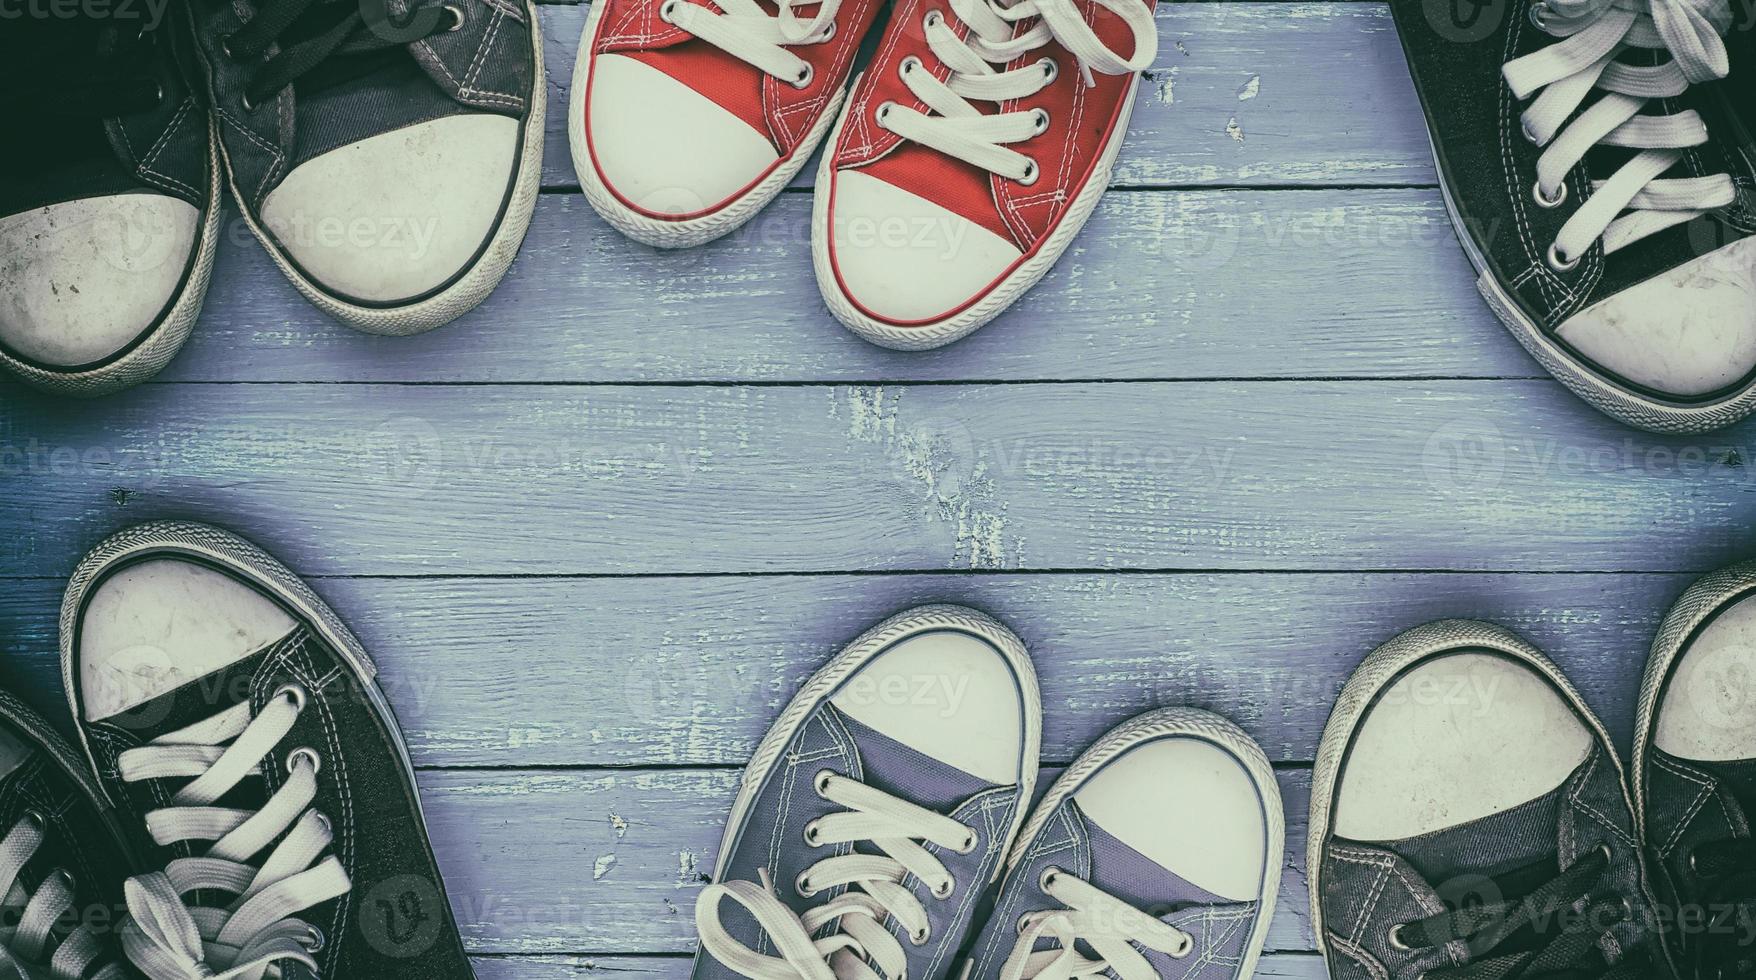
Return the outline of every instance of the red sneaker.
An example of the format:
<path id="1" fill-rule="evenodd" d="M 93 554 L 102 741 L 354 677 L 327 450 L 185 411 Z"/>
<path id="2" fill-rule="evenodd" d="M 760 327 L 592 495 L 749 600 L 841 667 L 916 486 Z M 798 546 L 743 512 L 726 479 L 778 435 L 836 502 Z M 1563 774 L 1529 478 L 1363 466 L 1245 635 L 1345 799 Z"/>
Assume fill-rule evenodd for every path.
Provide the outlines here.
<path id="1" fill-rule="evenodd" d="M 981 327 L 1031 288 L 1059 258 L 1102 197 L 1125 133 L 1140 75 L 1158 53 L 1152 0 L 1019 0 L 1007 8 L 992 0 L 899 0 L 886 37 L 850 100 L 818 178 L 813 237 L 818 280 L 832 312 L 855 332 L 887 348 L 922 349 L 948 344 Z"/>
<path id="2" fill-rule="evenodd" d="M 590 204 L 611 224 L 634 239 L 662 248 L 703 244 L 739 227 L 783 190 L 822 141 L 843 102 L 854 57 L 883 0 L 603 0 L 592 6 L 575 71 L 569 128 L 575 167 Z"/>

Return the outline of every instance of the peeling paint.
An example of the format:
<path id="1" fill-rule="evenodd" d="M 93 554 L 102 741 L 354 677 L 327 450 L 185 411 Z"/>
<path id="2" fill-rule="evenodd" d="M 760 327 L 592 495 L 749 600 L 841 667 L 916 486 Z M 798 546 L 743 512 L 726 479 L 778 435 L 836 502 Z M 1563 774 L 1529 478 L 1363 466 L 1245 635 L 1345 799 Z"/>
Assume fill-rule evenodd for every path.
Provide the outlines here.
<path id="1" fill-rule="evenodd" d="M 629 827 L 628 821 L 616 814 L 612 813 L 609 816 L 609 821 L 615 835 L 618 840 L 625 838 Z"/>
<path id="2" fill-rule="evenodd" d="M 1230 118 L 1226 127 L 1226 133 L 1237 142 L 1245 142 L 1245 134 L 1236 116 Z"/>
<path id="3" fill-rule="evenodd" d="M 678 871 L 675 885 L 680 888 L 686 887 L 699 883 L 700 875 L 698 868 L 699 857 L 693 852 L 685 849 L 678 852 Z"/>
<path id="4" fill-rule="evenodd" d="M 1261 79 L 1259 75 L 1252 75 L 1249 79 L 1238 91 L 1237 95 L 1238 101 L 1248 101 L 1257 98 L 1260 92 Z"/>
<path id="5" fill-rule="evenodd" d="M 612 854 L 600 855 L 595 861 L 593 869 L 593 880 L 601 880 L 613 870 L 617 862 L 616 856 Z"/>

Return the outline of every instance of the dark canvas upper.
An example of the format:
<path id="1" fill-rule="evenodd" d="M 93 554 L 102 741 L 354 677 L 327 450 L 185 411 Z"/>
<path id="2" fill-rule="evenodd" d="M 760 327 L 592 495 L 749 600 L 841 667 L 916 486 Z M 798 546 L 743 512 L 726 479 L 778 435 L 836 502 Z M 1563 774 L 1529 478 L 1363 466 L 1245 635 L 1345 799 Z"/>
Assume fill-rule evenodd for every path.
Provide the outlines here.
<path id="1" fill-rule="evenodd" d="M 334 825 L 333 848 L 352 882 L 351 892 L 298 915 L 322 931 L 327 940 L 318 956 L 322 977 L 439 980 L 471 977 L 420 813 L 415 786 L 394 731 L 394 722 L 363 693 L 368 689 L 346 661 L 303 626 L 287 638 L 240 662 L 104 722 L 81 722 L 104 785 L 122 810 L 123 820 L 150 868 L 161 869 L 173 858 L 190 856 L 191 846 L 157 847 L 146 833 L 146 814 L 169 805 L 171 795 L 185 780 L 122 781 L 118 761 L 123 752 L 210 717 L 246 699 L 259 712 L 283 685 L 293 681 L 306 691 L 310 703 L 269 761 L 281 763 L 294 748 L 313 747 L 322 758 L 314 807 Z M 286 768 L 264 763 L 265 780 L 248 780 L 218 805 L 255 810 L 286 780 Z M 299 964 L 285 963 L 288 977 L 303 977 L 307 971 Z"/>
<path id="2" fill-rule="evenodd" d="M 524 6 L 509 0 L 450 0 L 446 3 L 381 0 L 362 4 L 343 0 L 310 0 L 305 13 L 280 36 L 280 45 L 258 59 L 229 56 L 226 40 L 265 13 L 254 4 L 194 0 L 200 56 L 207 67 L 223 143 L 238 190 L 254 210 L 293 168 L 333 149 L 417 123 L 462 113 L 492 113 L 524 119 L 534 74 L 530 26 Z M 353 31 L 348 42 L 372 48 L 356 55 L 349 46 L 310 65 L 281 91 L 250 97 L 251 89 L 265 78 L 265 61 L 367 12 L 392 18 L 377 31 L 361 26 Z"/>
<path id="3" fill-rule="evenodd" d="M 805 720 L 764 780 L 753 804 L 728 840 L 729 856 L 719 880 L 757 881 L 764 870 L 773 879 L 778 897 L 797 914 L 825 903 L 846 889 L 828 889 L 810 898 L 799 896 L 792 886 L 799 875 L 818 862 L 839 853 L 880 853 L 865 843 L 813 847 L 804 842 L 803 829 L 809 821 L 842 809 L 813 790 L 818 773 L 828 770 L 949 816 L 976 831 L 976 847 L 967 855 L 925 844 L 957 880 L 953 892 L 944 900 L 933 898 L 927 885 L 912 876 L 903 882 L 927 910 L 932 931 L 928 942 L 916 947 L 893 919 L 888 925 L 907 956 L 910 980 L 939 980 L 947 976 L 1006 848 L 1020 801 L 1017 786 L 993 786 L 901 744 L 857 722 L 825 701 Z M 771 945 L 752 917 L 730 903 L 721 903 L 722 922 L 735 939 L 749 949 L 772 955 Z M 699 955 L 693 968 L 695 980 L 734 980 L 740 976 L 709 955 Z"/>
<path id="4" fill-rule="evenodd" d="M 0 217 L 71 200 L 116 194 L 157 191 L 207 209 L 210 183 L 208 124 L 189 71 L 184 7 L 176 0 L 161 8 L 134 0 L 116 4 L 114 16 L 24 17 L 6 20 L 0 34 L 0 79 L 10 98 L 0 111 Z"/>
<path id="5" fill-rule="evenodd" d="M 1659 233 L 1606 256 L 1599 241 L 1571 272 L 1557 272 L 1546 257 L 1562 226 L 1590 194 L 1590 179 L 1610 177 L 1627 158 L 1624 151 L 1599 146 L 1568 180 L 1568 202 L 1552 209 L 1539 206 L 1533 197 L 1537 161 L 1544 151 L 1524 137 L 1520 114 L 1525 108 L 1501 76 L 1506 63 L 1557 42 L 1533 25 L 1525 3 L 1514 0 L 1394 0 L 1392 7 L 1421 102 L 1426 112 L 1441 175 L 1463 229 L 1483 255 L 1489 271 L 1535 323 L 1551 331 L 1582 309 L 1755 232 L 1756 224 L 1748 204 Z M 1728 120 L 1727 102 L 1748 101 L 1750 66 L 1740 75 L 1735 63 L 1731 80 L 1694 86 L 1681 100 L 1658 100 L 1648 111 L 1670 115 L 1692 107 L 1702 114 L 1714 141 L 1690 151 L 1668 177 L 1691 177 L 1731 173 L 1747 193 L 1756 181 L 1751 159 L 1733 145 L 1736 128 Z"/>
<path id="6" fill-rule="evenodd" d="M 1190 956 L 1178 959 L 1146 947 L 1137 947 L 1163 980 L 1228 980 L 1238 975 L 1261 909 L 1259 902 L 1232 902 L 1207 892 L 1176 875 L 1095 825 L 1070 797 L 1061 803 L 1009 873 L 992 914 L 970 949 L 970 980 L 995 980 L 1019 942 L 1018 923 L 1027 913 L 1060 909 L 1061 904 L 1043 892 L 1040 879 L 1050 867 L 1070 873 L 1132 907 L 1188 933 L 1195 940 Z M 1039 939 L 1036 949 L 1053 949 L 1051 940 Z"/>
<path id="7" fill-rule="evenodd" d="M 1398 927 L 1481 901 L 1523 897 L 1504 893 L 1496 882 L 1528 868 L 1547 879 L 1597 856 L 1600 847 L 1609 847 L 1610 859 L 1603 874 L 1592 883 L 1593 894 L 1615 906 L 1614 925 L 1598 943 L 1599 955 L 1644 957 L 1649 927 L 1639 853 L 1621 779 L 1607 748 L 1599 746 L 1563 785 L 1545 796 L 1493 816 L 1412 839 L 1384 844 L 1332 838 L 1323 843 L 1320 895 L 1333 980 L 1381 980 L 1385 977 L 1409 978 L 1464 966 L 1471 961 L 1467 947 L 1458 941 L 1431 948 L 1401 949 L 1395 937 Z M 1551 918 L 1551 926 L 1523 939 L 1531 949 L 1557 939 L 1563 919 Z"/>
<path id="8" fill-rule="evenodd" d="M 1708 957 L 1724 958 L 1725 951 L 1736 951 L 1738 959 L 1756 960 L 1756 918 L 1751 914 L 1756 892 L 1748 857 L 1739 862 L 1746 867 L 1730 873 L 1701 858 L 1715 847 L 1733 841 L 1749 847 L 1752 836 L 1749 815 L 1756 800 L 1756 761 L 1706 762 L 1679 759 L 1653 747 L 1648 758 L 1646 777 L 1646 821 L 1654 884 L 1667 929 L 1684 963 L 1694 964 Z"/>

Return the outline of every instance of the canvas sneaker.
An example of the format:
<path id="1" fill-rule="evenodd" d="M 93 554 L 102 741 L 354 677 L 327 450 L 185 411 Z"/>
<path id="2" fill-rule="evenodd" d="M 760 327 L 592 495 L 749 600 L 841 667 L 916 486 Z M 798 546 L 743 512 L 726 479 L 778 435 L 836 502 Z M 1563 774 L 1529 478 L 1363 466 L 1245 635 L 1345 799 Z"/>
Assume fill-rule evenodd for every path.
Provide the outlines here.
<path id="1" fill-rule="evenodd" d="M 978 906 L 996 880 L 1034 790 L 1042 718 L 1034 671 L 1024 647 L 1005 627 L 979 612 L 951 606 L 927 606 L 901 613 L 866 632 L 806 683 L 759 746 L 739 786 L 710 885 L 699 896 L 695 917 L 701 944 L 692 972 L 696 980 L 795 977 L 816 980 L 862 977 L 944 980 L 971 929 Z"/>
<path id="2" fill-rule="evenodd" d="M 540 32 L 534 5 L 516 0 L 187 0 L 194 6 L 198 49 L 207 73 L 231 189 L 250 228 L 295 287 L 321 310 L 355 328 L 378 334 L 408 335 L 440 327 L 480 304 L 502 280 L 526 235 L 539 190 L 546 97 Z"/>
<path id="3" fill-rule="evenodd" d="M 950 343 L 974 331 L 1007 308 L 1047 273 L 1091 215 L 1105 190 L 1128 125 L 1140 75 L 1158 54 L 1153 0 L 1025 0 L 1005 6 L 970 0 L 899 0 L 875 57 L 852 94 L 817 178 L 812 244 L 817 278 L 830 310 L 849 328 L 872 342 L 899 349 L 926 349 Z"/>
<path id="4" fill-rule="evenodd" d="M 1725 37 L 1734 20 L 1730 0 L 1662 0 L 1652 3 L 1539 0 L 1533 3 L 1397 0 L 1391 5 L 1429 126 L 1444 195 L 1456 230 L 1479 276 L 1478 287 L 1501 320 L 1546 369 L 1596 408 L 1634 426 L 1661 431 L 1704 431 L 1728 425 L 1756 410 L 1756 180 L 1755 162 L 1736 139 L 1735 106 L 1748 100 L 1749 79 L 1734 77 Z"/>
<path id="5" fill-rule="evenodd" d="M 638 241 L 658 247 L 692 247 L 725 235 L 749 220 L 785 188 L 823 141 L 843 102 L 854 59 L 882 4 L 880 0 L 828 0 L 815 4 L 751 0 L 607 0 L 592 6 L 576 65 L 569 116 L 570 140 L 576 171 L 589 202 L 611 225 Z"/>
<path id="6" fill-rule="evenodd" d="M 1689 588 L 1663 621 L 1644 677 L 1634 738 L 1635 800 L 1666 935 L 1683 974 L 1696 978 L 1756 977 L 1756 845 L 1749 820 L 1756 811 L 1756 600 L 1756 565 L 1744 564 L 1714 573 Z"/>
<path id="7" fill-rule="evenodd" d="M 1104 736 L 1054 783 L 1023 829 L 993 911 L 969 954 L 965 980 L 1017 980 L 1107 976 L 1127 980 L 1246 980 L 1253 975 L 1275 908 L 1284 847 L 1284 817 L 1278 787 L 1266 756 L 1244 732 L 1228 721 L 1200 710 L 1173 708 L 1142 715 Z"/>
<path id="8" fill-rule="evenodd" d="M 376 681 L 374 664 L 331 610 L 280 563 L 240 538 L 211 527 L 158 522 L 122 532 L 100 545 L 78 565 L 63 604 L 61 649 L 65 682 L 77 729 L 107 798 L 116 806 L 149 872 L 127 882 L 128 919 L 121 936 L 126 954 L 149 980 L 212 976 L 406 980 L 465 980 L 472 977 L 432 851 L 402 734 Z"/>
<path id="9" fill-rule="evenodd" d="M 0 294 L 0 364 L 33 385 L 65 394 L 95 396 L 137 384 L 156 374 L 174 357 L 192 331 L 205 295 L 220 233 L 220 171 L 208 116 L 186 74 L 187 22 L 181 0 L 155 4 L 75 5 L 9 17 L 0 33 L 0 82 L 7 94 L 0 114 Z"/>
<path id="10" fill-rule="evenodd" d="M 8 694 L 0 691 L 0 923 L 0 980 L 130 980 L 114 928 L 121 916 L 124 878 L 135 866 L 135 856 L 113 810 L 83 759 L 44 718 Z"/>
<path id="11" fill-rule="evenodd" d="M 1323 735 L 1313 778 L 1308 865 L 1315 932 L 1334 980 L 1654 980 L 1667 974 L 1656 942 L 1628 792 L 1608 735 L 1558 668 L 1520 637 L 1492 624 L 1453 620 L 1412 629 L 1371 654 L 1347 683 Z"/>

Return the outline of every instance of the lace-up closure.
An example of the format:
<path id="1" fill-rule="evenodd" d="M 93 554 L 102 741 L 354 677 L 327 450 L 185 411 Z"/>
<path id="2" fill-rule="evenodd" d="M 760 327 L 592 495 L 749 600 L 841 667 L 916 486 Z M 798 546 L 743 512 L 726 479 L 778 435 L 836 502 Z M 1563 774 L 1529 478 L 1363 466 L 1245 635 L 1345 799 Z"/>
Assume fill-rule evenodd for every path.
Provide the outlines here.
<path id="1" fill-rule="evenodd" d="M 120 755 L 121 779 L 130 783 L 166 779 L 191 779 L 172 797 L 171 806 L 147 814 L 148 832 L 160 847 L 210 845 L 203 856 L 173 859 L 163 872 L 128 882 L 127 898 L 132 920 L 124 925 L 123 944 L 131 959 L 153 980 L 177 980 L 197 976 L 260 978 L 276 961 L 295 960 L 315 969 L 313 954 L 322 944 L 321 933 L 295 915 L 350 891 L 350 881 L 338 858 L 328 853 L 333 834 L 329 819 L 313 808 L 321 757 L 309 749 L 295 748 L 284 757 L 285 780 L 260 809 L 253 811 L 215 805 L 249 780 L 265 778 L 268 768 L 281 765 L 278 751 L 308 702 L 304 689 L 287 684 L 253 717 L 249 702 Z M 234 895 L 235 900 L 224 906 L 186 906 L 183 897 L 196 893 Z"/>
<path id="2" fill-rule="evenodd" d="M 813 785 L 819 796 L 846 809 L 820 817 L 804 827 L 805 843 L 814 848 L 861 843 L 875 845 L 880 854 L 854 852 L 826 858 L 805 870 L 793 884 L 797 896 L 808 899 L 844 885 L 849 888 L 801 916 L 781 901 L 767 871 L 760 872 L 761 882 L 734 881 L 711 885 L 702 892 L 696 908 L 696 922 L 703 950 L 730 969 L 753 980 L 880 980 L 901 980 L 907 976 L 907 953 L 884 924 L 891 917 L 901 926 L 909 942 L 921 946 L 931 939 L 927 908 L 903 882 L 911 876 L 925 884 L 934 900 L 946 900 L 956 892 L 957 880 L 921 841 L 967 855 L 979 845 L 977 832 L 955 820 L 846 777 L 826 771 L 818 774 Z M 748 910 L 780 955 L 768 956 L 749 949 L 732 936 L 721 922 L 721 903 L 728 899 Z M 817 940 L 812 937 L 833 923 L 838 932 Z"/>
<path id="3" fill-rule="evenodd" d="M 1186 958 L 1194 949 L 1193 936 L 1133 907 L 1069 873 L 1050 866 L 1039 878 L 1040 890 L 1067 908 L 1027 913 L 1018 923 L 1019 939 L 999 976 L 1001 980 L 1067 980 L 1105 977 L 1112 969 L 1121 980 L 1158 980 L 1159 974 L 1133 944 L 1179 959 Z M 1052 940 L 1056 948 L 1037 950 L 1037 944 L 1043 939 Z M 1087 957 L 1079 951 L 1082 944 L 1096 954 L 1096 958 Z"/>
<path id="4" fill-rule="evenodd" d="M 1100 6 L 1119 17 L 1132 33 L 1135 49 L 1129 57 L 1110 50 L 1086 22 L 1075 0 L 1024 0 L 1006 7 L 989 0 L 951 0 L 952 12 L 965 30 L 961 32 L 936 11 L 928 14 L 922 24 L 933 56 L 951 71 L 944 81 L 917 59 L 904 62 L 900 71 L 910 91 L 930 108 L 930 113 L 890 102 L 877 107 L 878 126 L 964 162 L 1027 185 L 1035 182 L 1041 172 L 1036 162 L 1009 146 L 1045 133 L 1054 122 L 1046 109 L 1021 106 L 1011 111 L 984 113 L 969 100 L 1001 103 L 1031 99 L 1057 80 L 1061 66 L 1048 57 L 1010 69 L 1001 69 L 1054 40 L 1074 55 L 1085 85 L 1095 84 L 1092 72 L 1121 76 L 1146 69 L 1156 57 L 1158 38 L 1152 10 L 1139 0 L 1097 0 Z M 1022 32 L 1017 25 L 1035 20 Z"/>
<path id="5" fill-rule="evenodd" d="M 1433 949 L 1456 941 L 1467 944 L 1470 961 L 1463 967 L 1427 971 L 1429 980 L 1645 980 L 1651 968 L 1643 953 L 1636 952 L 1613 967 L 1604 961 L 1599 945 L 1604 936 L 1617 925 L 1634 920 L 1633 909 L 1604 886 L 1613 856 L 1607 845 L 1581 859 L 1559 876 L 1538 864 L 1492 879 L 1491 899 L 1392 928 L 1391 946 L 1407 950 Z"/>
<path id="6" fill-rule="evenodd" d="M 1723 35 L 1730 28 L 1733 13 L 1727 0 L 1540 0 L 1531 10 L 1536 27 L 1562 40 L 1506 64 L 1503 75 L 1519 100 L 1535 98 L 1522 115 L 1525 138 L 1544 149 L 1532 194 L 1537 205 L 1555 209 L 1568 203 L 1567 177 L 1599 145 L 1633 152 L 1610 179 L 1593 180 L 1591 197 L 1579 203 L 1549 250 L 1548 263 L 1559 272 L 1571 271 L 1598 240 L 1610 254 L 1651 235 L 1734 203 L 1737 193 L 1731 175 L 1665 178 L 1689 150 L 1709 140 L 1706 123 L 1694 109 L 1661 116 L 1642 112 L 1654 101 L 1682 97 L 1692 85 L 1727 77 L 1730 65 Z M 1619 59 L 1628 51 L 1668 53 L 1670 61 L 1637 66 Z M 1594 89 L 1605 94 L 1583 112 L 1577 112 Z"/>
<path id="7" fill-rule="evenodd" d="M 319 88 L 361 74 L 370 68 L 371 61 L 361 57 L 403 48 L 417 41 L 456 29 L 464 23 L 464 8 L 456 3 L 416 8 L 405 23 L 394 23 L 383 0 L 269 0 L 243 28 L 220 41 L 226 56 L 243 63 L 261 60 L 251 75 L 245 91 L 246 108 L 254 108 L 301 79 Z"/>
<path id="8" fill-rule="evenodd" d="M 778 0 L 778 15 L 770 15 L 757 0 L 713 0 L 720 12 L 687 0 L 665 0 L 658 13 L 662 20 L 716 47 L 759 70 L 802 89 L 810 86 L 815 77 L 812 65 L 787 48 L 824 43 L 835 37 L 840 0 L 820 0 L 816 14 L 805 20 L 797 11 L 815 0 Z"/>
<path id="9" fill-rule="evenodd" d="M 47 840 L 48 825 L 41 813 L 27 812 L 0 841 L 0 907 L 6 911 L 6 925 L 0 929 L 0 969 L 9 968 L 20 975 L 36 975 L 17 967 L 18 960 L 46 966 L 52 980 L 123 980 L 126 976 L 120 963 L 106 962 L 107 954 L 90 925 L 82 922 L 70 932 L 56 929 L 65 917 L 78 915 L 75 879 L 65 870 L 53 870 L 32 893 L 22 883 L 21 874 Z"/>
<path id="10" fill-rule="evenodd" d="M 1713 980 L 1756 977 L 1756 950 L 1749 943 L 1750 930 L 1756 921 L 1756 841 L 1746 839 L 1707 842 L 1697 846 L 1689 855 L 1689 866 L 1704 884 L 1704 902 L 1709 918 L 1696 941 L 1693 958 L 1699 976 Z"/>

